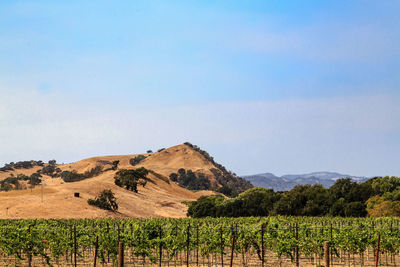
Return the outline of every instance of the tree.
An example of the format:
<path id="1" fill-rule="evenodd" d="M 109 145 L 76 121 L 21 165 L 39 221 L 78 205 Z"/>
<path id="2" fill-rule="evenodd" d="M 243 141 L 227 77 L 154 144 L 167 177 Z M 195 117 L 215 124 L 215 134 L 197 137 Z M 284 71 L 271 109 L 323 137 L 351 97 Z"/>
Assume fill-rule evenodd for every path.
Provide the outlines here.
<path id="1" fill-rule="evenodd" d="M 143 167 L 134 170 L 122 169 L 117 172 L 114 177 L 114 180 L 115 184 L 121 187 L 125 187 L 128 190 L 135 191 L 133 192 L 138 193 L 137 184 L 141 185 L 144 187 L 149 179 L 147 177 L 147 173 L 148 175 L 149 171 Z"/>
<path id="2" fill-rule="evenodd" d="M 118 205 L 116 201 L 117 200 L 115 197 L 113 192 L 109 189 L 108 190 L 104 190 L 94 199 L 90 199 L 88 200 L 88 204 L 96 206 L 102 209 L 113 211 L 119 210 L 118 209 Z"/>
<path id="3" fill-rule="evenodd" d="M 365 217 L 367 214 L 366 208 L 364 204 L 360 202 L 353 202 L 346 204 L 344 208 L 344 213 L 346 217 Z"/>
<path id="4" fill-rule="evenodd" d="M 43 177 L 38 173 L 34 173 L 29 177 L 29 181 L 28 184 L 32 185 L 30 186 L 35 186 L 41 183 L 43 181 L 39 178 Z"/>
<path id="5" fill-rule="evenodd" d="M 217 209 L 218 205 L 222 203 L 224 199 L 223 198 L 222 196 L 202 196 L 196 201 L 191 202 L 190 201 L 188 210 L 187 215 L 193 217 L 198 218 L 211 216 L 212 217 L 216 217 L 217 215 Z"/>
<path id="6" fill-rule="evenodd" d="M 248 190 L 238 195 L 237 200 L 242 202 L 242 209 L 241 216 L 268 216 L 272 209 L 273 209 L 273 205 L 276 201 L 278 197 L 272 189 L 268 189 L 260 187 L 255 187 Z"/>

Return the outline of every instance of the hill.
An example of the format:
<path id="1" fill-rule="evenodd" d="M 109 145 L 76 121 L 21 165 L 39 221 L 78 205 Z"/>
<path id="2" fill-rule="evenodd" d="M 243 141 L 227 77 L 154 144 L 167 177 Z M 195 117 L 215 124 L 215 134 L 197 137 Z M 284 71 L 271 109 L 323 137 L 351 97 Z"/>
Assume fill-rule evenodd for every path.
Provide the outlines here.
<path id="1" fill-rule="evenodd" d="M 31 178 L 21 179 L 16 183 L 21 190 L 14 190 L 0 192 L 0 218 L 81 218 L 114 217 L 185 217 L 187 208 L 182 202 L 196 200 L 199 196 L 217 194 L 209 190 L 191 191 L 180 186 L 178 182 L 171 181 L 169 177 L 172 173 L 178 173 L 182 168 L 186 171 L 191 170 L 196 178 L 200 176 L 206 179 L 214 190 L 242 182 L 245 186 L 239 192 L 251 187 L 250 183 L 233 175 L 229 176 L 221 167 L 202 153 L 196 146 L 181 144 L 158 152 L 135 155 L 127 155 L 94 157 L 68 164 L 54 164 L 35 162 L 24 167 L 12 168 L 16 164 L 7 165 L 7 170 L 0 171 L 0 181 L 11 180 L 17 180 L 17 177 L 29 177 L 36 172 L 41 174 L 42 183 L 29 190 Z M 151 171 L 148 175 L 149 181 L 145 187 L 139 187 L 139 193 L 129 191 L 114 184 L 114 176 L 117 171 L 123 169 L 134 169 L 143 167 Z M 104 189 L 111 189 L 115 194 L 119 206 L 118 213 L 109 212 L 87 204 L 87 199 L 96 197 Z M 59 176 L 64 174 L 75 173 L 85 177 L 90 173 L 93 177 L 74 182 L 66 182 Z M 44 168 L 52 169 L 47 166 L 52 166 L 58 170 L 50 175 L 44 174 Z M 112 163 L 119 161 L 118 169 L 112 169 Z M 81 197 L 74 197 L 75 192 L 79 193 Z M 92 171 L 96 169 L 102 170 L 98 173 Z M 135 158 L 140 158 L 139 162 L 134 162 Z M 16 189 L 12 183 L 11 188 Z M 224 181 L 221 177 L 228 179 Z"/>
<path id="2" fill-rule="evenodd" d="M 361 182 L 365 181 L 369 178 L 358 176 L 354 176 L 332 172 L 314 172 L 306 174 L 290 174 L 279 177 L 271 173 L 266 173 L 253 175 L 241 176 L 251 182 L 254 186 L 267 188 L 276 191 L 286 191 L 290 190 L 297 185 L 301 185 L 308 184 L 312 185 L 316 184 L 320 184 L 327 188 L 333 185 L 335 181 L 341 178 L 350 178 L 354 181 Z"/>

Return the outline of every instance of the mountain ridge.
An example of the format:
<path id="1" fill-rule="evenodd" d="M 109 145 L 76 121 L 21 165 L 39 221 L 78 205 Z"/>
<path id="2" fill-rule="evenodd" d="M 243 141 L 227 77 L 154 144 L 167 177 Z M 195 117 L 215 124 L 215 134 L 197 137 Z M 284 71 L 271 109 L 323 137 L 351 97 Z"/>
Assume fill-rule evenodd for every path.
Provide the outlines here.
<path id="1" fill-rule="evenodd" d="M 269 172 L 251 175 L 240 176 L 252 183 L 256 187 L 263 187 L 271 189 L 275 191 L 286 191 L 290 190 L 297 185 L 306 184 L 320 184 L 327 188 L 328 188 L 334 184 L 336 180 L 343 178 L 351 178 L 353 181 L 362 182 L 370 178 L 362 176 L 357 176 L 342 174 L 336 172 L 322 171 L 317 172 L 313 172 L 304 174 L 286 174 L 279 177 Z"/>

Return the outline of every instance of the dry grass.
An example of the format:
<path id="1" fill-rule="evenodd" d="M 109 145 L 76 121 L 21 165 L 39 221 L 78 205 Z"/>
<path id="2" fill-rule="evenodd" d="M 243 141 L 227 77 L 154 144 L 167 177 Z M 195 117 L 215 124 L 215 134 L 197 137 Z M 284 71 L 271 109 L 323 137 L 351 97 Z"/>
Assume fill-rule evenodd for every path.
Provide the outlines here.
<path id="1" fill-rule="evenodd" d="M 139 194 L 128 191 L 115 185 L 113 177 L 116 171 L 107 171 L 96 177 L 73 183 L 65 183 L 59 178 L 43 177 L 43 186 L 39 186 L 33 189 L 0 192 L 0 218 L 84 218 L 117 217 L 147 218 L 156 217 L 170 217 L 174 218 L 186 216 L 187 207 L 181 202 L 194 200 L 203 195 L 214 194 L 210 191 L 192 192 L 182 188 L 172 182 L 168 183 L 159 179 L 150 173 L 149 177 L 155 182 L 147 184 L 145 188 L 139 187 Z M 110 156 L 88 158 L 71 164 L 57 165 L 63 170 L 75 171 L 82 173 L 98 165 L 102 165 L 106 161 L 120 160 L 119 168 L 131 168 L 144 167 L 168 177 L 171 172 L 176 172 L 180 168 L 190 169 L 201 172 L 211 177 L 209 169 L 215 167 L 200 154 L 185 145 L 179 145 L 164 150 L 158 153 L 146 154 L 147 158 L 134 167 L 129 164 L 129 159 L 136 155 Z M 112 189 L 118 199 L 119 209 L 117 213 L 105 211 L 87 204 L 87 200 L 96 196 L 102 189 Z M 31 169 L 8 172 L 0 172 L 0 179 L 7 177 L 12 173 L 16 175 L 20 173 L 29 175 L 41 168 L 36 167 Z M 80 198 L 74 198 L 74 192 L 80 192 Z"/>

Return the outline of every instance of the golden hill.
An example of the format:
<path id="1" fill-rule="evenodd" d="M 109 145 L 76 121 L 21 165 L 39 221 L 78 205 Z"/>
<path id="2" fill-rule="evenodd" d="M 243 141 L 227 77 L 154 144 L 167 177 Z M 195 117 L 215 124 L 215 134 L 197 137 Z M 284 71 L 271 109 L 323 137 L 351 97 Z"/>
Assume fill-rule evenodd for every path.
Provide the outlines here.
<path id="1" fill-rule="evenodd" d="M 64 171 L 75 171 L 79 173 L 83 173 L 97 166 L 110 167 L 110 162 L 119 160 L 118 169 L 131 169 L 142 167 L 152 171 L 148 176 L 152 180 L 144 188 L 139 185 L 139 193 L 135 193 L 114 185 L 115 170 L 104 171 L 98 176 L 80 181 L 67 183 L 60 178 L 52 178 L 46 175 L 42 176 L 42 184 L 32 189 L 16 190 L 5 192 L 0 192 L 0 218 L 85 218 L 108 217 L 132 217 L 137 218 L 160 217 L 185 217 L 187 208 L 182 201 L 192 201 L 203 195 L 216 194 L 211 191 L 205 191 L 193 192 L 183 188 L 168 179 L 169 175 L 181 168 L 204 174 L 214 186 L 222 186 L 217 180 L 216 174 L 222 173 L 211 160 L 189 145 L 178 145 L 155 153 L 141 154 L 147 157 L 134 167 L 129 163 L 130 159 L 137 155 L 108 156 L 88 158 L 71 164 L 59 164 L 55 166 Z M 104 189 L 111 189 L 115 194 L 119 207 L 118 212 L 109 212 L 87 204 L 88 198 L 94 198 Z M 29 175 L 43 168 L 37 165 L 32 168 L 0 172 L 0 181 L 13 174 L 15 177 L 19 174 Z M 80 198 L 74 197 L 74 192 L 80 192 Z"/>

